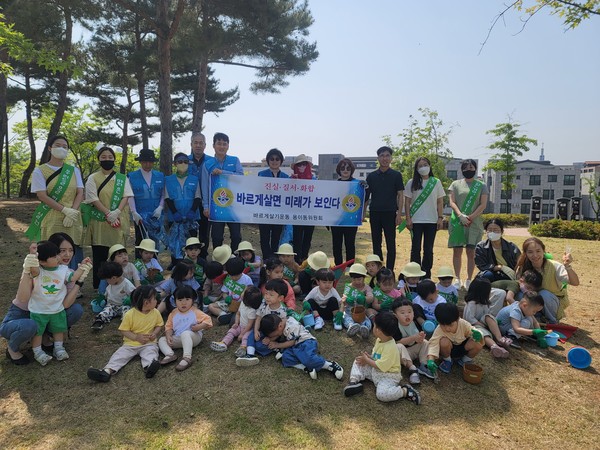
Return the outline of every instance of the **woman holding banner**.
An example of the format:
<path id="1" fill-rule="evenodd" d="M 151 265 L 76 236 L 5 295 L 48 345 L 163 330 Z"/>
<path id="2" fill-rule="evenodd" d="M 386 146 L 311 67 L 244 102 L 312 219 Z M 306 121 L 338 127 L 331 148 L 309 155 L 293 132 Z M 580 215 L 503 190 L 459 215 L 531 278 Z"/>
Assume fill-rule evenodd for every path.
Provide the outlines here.
<path id="1" fill-rule="evenodd" d="M 283 225 L 259 224 L 261 252 L 264 260 L 274 255 L 278 251 L 281 234 L 283 229 Z M 257 174 L 260 177 L 284 178 L 286 179 L 290 177 L 279 169 L 284 160 L 282 152 L 276 148 L 269 150 L 266 156 L 266 160 L 269 168 L 261 171 Z"/>
<path id="2" fill-rule="evenodd" d="M 31 241 L 35 242 L 48 239 L 53 233 L 64 232 L 71 236 L 75 244 L 75 253 L 70 265 L 71 269 L 76 269 L 78 263 L 82 261 L 83 255 L 81 247 L 83 230 L 82 219 L 79 208 L 84 196 L 84 187 L 80 170 L 72 165 L 65 163 L 69 148 L 68 140 L 61 135 L 52 137 L 49 141 L 50 159 L 47 163 L 41 165 L 34 170 L 32 176 L 31 192 L 36 193 L 38 199 L 42 202 L 35 210 L 30 227 L 26 230 L 26 235 Z"/>
<path id="3" fill-rule="evenodd" d="M 400 224 L 399 230 L 403 230 L 404 226 L 410 230 L 412 238 L 411 255 L 410 262 L 417 262 L 425 273 L 425 278 L 431 278 L 431 269 L 433 265 L 433 248 L 437 230 L 441 229 L 443 218 L 443 200 L 445 193 L 441 181 L 434 177 L 429 159 L 425 157 L 419 157 L 415 162 L 414 167 L 413 178 L 407 182 L 404 193 L 406 217 L 404 224 Z M 423 256 L 421 259 L 421 248 L 423 248 Z"/>
<path id="4" fill-rule="evenodd" d="M 358 227 L 345 227 L 331 226 L 333 254 L 336 267 L 344 262 L 342 250 L 342 244 L 345 244 L 346 256 L 346 260 L 351 260 L 355 258 L 355 243 Z M 344 181 L 346 182 L 355 181 L 353 175 L 355 171 L 355 165 L 349 158 L 342 158 L 339 162 L 336 168 L 336 172 L 339 176 L 338 181 Z"/>
<path id="5" fill-rule="evenodd" d="M 115 163 L 115 154 L 112 148 L 103 145 L 98 151 L 97 156 L 101 169 L 90 175 L 85 186 L 85 203 L 82 207 L 84 222 L 87 226 L 92 249 L 93 261 L 93 286 L 96 290 L 99 286 L 98 269 L 100 264 L 108 259 L 108 249 L 115 244 L 121 244 L 126 246 L 126 240 L 130 230 L 128 198 L 133 196 L 133 192 L 126 176 L 113 170 Z"/>
<path id="6" fill-rule="evenodd" d="M 482 237 L 483 233 L 483 225 L 481 216 L 487 205 L 489 191 L 485 183 L 475 179 L 478 164 L 472 158 L 461 161 L 461 169 L 464 179 L 454 181 L 449 188 L 449 204 L 453 211 L 449 223 L 449 237 L 448 246 L 453 249 L 453 265 L 457 280 L 455 284 L 458 290 L 461 285 L 461 277 L 462 253 L 465 246 L 467 257 L 467 278 L 464 284 L 465 289 L 468 289 L 475 267 L 475 247 Z"/>
<path id="7" fill-rule="evenodd" d="M 298 253 L 295 258 L 297 263 L 302 263 L 308 256 L 310 250 L 314 229 L 314 225 L 297 225 L 293 224 L 293 245 L 294 251 Z M 312 172 L 312 163 L 305 154 L 299 154 L 291 165 L 292 173 L 291 178 L 309 180 L 314 179 Z"/>

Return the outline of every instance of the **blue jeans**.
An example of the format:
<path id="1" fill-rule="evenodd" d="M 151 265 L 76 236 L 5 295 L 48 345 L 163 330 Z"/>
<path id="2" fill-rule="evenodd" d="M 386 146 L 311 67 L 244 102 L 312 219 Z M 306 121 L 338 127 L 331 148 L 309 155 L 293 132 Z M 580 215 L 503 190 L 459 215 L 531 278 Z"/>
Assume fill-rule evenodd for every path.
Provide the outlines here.
<path id="1" fill-rule="evenodd" d="M 268 346 L 262 343 L 262 338 L 263 340 L 264 335 L 260 334 L 260 338 L 256 342 L 253 329 L 248 336 L 247 345 L 247 353 L 250 355 L 254 355 L 255 353 L 261 356 L 267 356 L 273 352 L 273 350 L 268 348 Z"/>
<path id="2" fill-rule="evenodd" d="M 318 344 L 316 339 L 309 339 L 286 349 L 282 353 L 282 363 L 284 367 L 293 367 L 300 364 L 304 365 L 309 370 L 320 370 L 326 362 L 325 358 L 318 353 Z"/>
<path id="3" fill-rule="evenodd" d="M 548 290 L 543 289 L 538 292 L 544 300 L 544 310 L 543 308 L 544 315 L 548 323 L 553 324 L 558 323 L 557 315 L 560 303 L 558 297 Z M 515 298 L 518 302 L 523 296 L 522 292 L 519 292 Z"/>
<path id="4" fill-rule="evenodd" d="M 13 352 L 19 352 L 21 345 L 31 340 L 37 334 L 37 327 L 36 322 L 29 318 L 29 312 L 21 309 L 15 305 L 11 304 L 0 326 L 0 335 L 8 340 L 8 345 Z M 69 328 L 82 318 L 83 313 L 83 309 L 82 305 L 76 303 L 66 309 L 67 321 L 67 325 Z"/>

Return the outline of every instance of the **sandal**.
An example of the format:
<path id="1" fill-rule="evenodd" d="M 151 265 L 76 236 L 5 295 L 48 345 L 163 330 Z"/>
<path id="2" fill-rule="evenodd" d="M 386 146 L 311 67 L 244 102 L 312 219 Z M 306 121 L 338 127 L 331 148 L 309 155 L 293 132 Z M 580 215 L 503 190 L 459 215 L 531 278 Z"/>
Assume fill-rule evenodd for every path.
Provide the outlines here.
<path id="1" fill-rule="evenodd" d="M 170 355 L 166 355 L 160 362 L 161 365 L 166 365 L 177 360 L 177 356 L 174 354 Z"/>
<path id="2" fill-rule="evenodd" d="M 189 357 L 183 357 L 175 368 L 176 371 L 183 371 L 189 368 L 192 364 L 192 359 Z"/>
<path id="3" fill-rule="evenodd" d="M 496 344 L 494 344 L 490 349 L 491 353 L 494 358 L 508 358 L 510 354 L 509 353 L 506 349 Z"/>
<path id="4" fill-rule="evenodd" d="M 502 336 L 498 342 L 498 344 L 506 349 L 510 348 L 511 345 L 513 341 L 510 338 Z"/>

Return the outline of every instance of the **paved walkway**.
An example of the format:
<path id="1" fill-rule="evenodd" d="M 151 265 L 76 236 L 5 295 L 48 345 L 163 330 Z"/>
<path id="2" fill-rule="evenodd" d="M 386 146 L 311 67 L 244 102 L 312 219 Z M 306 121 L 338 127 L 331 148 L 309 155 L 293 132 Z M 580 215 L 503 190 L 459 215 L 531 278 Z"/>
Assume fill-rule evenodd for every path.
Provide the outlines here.
<path id="1" fill-rule="evenodd" d="M 509 236 L 531 237 L 531 235 L 528 231 L 528 228 L 505 228 L 504 233 L 504 235 Z"/>

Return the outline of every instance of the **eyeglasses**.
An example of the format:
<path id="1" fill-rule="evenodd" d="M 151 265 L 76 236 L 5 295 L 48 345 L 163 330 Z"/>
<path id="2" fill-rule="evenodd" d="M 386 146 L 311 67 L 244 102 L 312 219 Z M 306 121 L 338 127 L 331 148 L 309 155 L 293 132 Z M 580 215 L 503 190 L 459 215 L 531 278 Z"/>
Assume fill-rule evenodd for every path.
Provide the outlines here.
<path id="1" fill-rule="evenodd" d="M 180 159 L 182 160 L 177 160 L 176 159 L 175 164 L 188 164 L 189 162 L 189 160 L 187 159 Z"/>
<path id="2" fill-rule="evenodd" d="M 341 166 L 340 169 L 340 171 L 350 171 L 353 169 L 349 166 Z"/>

